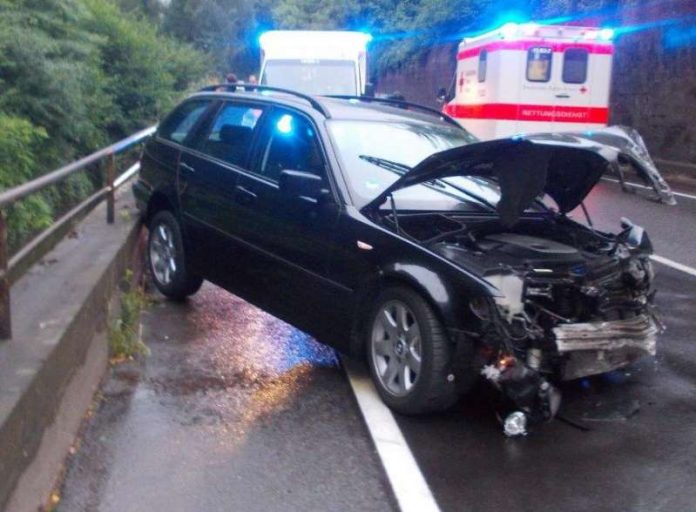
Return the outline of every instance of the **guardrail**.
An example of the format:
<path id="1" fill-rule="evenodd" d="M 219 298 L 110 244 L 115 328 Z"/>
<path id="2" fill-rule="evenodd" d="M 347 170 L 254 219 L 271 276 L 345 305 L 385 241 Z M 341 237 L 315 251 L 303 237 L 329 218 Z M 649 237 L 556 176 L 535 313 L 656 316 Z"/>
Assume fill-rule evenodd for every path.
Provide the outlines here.
<path id="1" fill-rule="evenodd" d="M 654 162 L 657 164 L 669 166 L 696 171 L 696 164 L 688 162 L 669 160 L 668 159 L 654 158 Z"/>
<path id="2" fill-rule="evenodd" d="M 156 130 L 154 126 L 136 133 L 118 142 L 33 180 L 0 193 L 0 341 L 12 338 L 10 295 L 11 286 L 63 236 L 80 215 L 85 214 L 106 197 L 107 205 L 107 224 L 113 224 L 115 219 L 115 191 L 139 171 L 139 163 L 136 163 L 116 178 L 116 156 L 121 153 L 143 142 Z M 39 234 L 17 252 L 12 258 L 8 258 L 7 235 L 7 228 L 4 210 L 9 206 L 24 198 L 59 182 L 91 165 L 101 162 L 106 159 L 105 185 L 55 221 L 50 227 Z"/>

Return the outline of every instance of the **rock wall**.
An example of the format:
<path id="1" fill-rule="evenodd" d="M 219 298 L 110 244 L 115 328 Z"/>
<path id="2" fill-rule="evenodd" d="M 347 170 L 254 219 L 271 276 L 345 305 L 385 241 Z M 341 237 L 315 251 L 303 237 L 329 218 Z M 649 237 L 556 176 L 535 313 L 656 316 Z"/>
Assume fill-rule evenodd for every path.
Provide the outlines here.
<path id="1" fill-rule="evenodd" d="M 654 157 L 696 163 L 696 18 L 696 0 L 669 0 L 642 2 L 622 0 L 611 23 L 626 30 L 616 40 L 610 108 L 611 114 L 610 124 L 629 124 L 641 133 Z M 378 92 L 400 92 L 410 101 L 439 108 L 435 99 L 438 88 L 448 86 L 454 74 L 456 43 L 434 47 L 411 62 L 381 74 L 376 81 Z"/>

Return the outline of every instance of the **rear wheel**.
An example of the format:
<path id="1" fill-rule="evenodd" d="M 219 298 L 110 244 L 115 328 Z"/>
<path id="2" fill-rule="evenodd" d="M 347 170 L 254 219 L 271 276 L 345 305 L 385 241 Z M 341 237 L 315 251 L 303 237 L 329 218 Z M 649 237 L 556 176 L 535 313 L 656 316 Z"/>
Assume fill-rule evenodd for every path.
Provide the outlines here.
<path id="1" fill-rule="evenodd" d="M 452 349 L 441 323 L 428 303 L 416 293 L 408 288 L 399 286 L 385 289 L 376 300 L 370 320 L 367 343 L 367 354 L 370 371 L 378 392 L 386 404 L 398 412 L 406 414 L 418 414 L 443 410 L 453 405 L 457 398 L 456 386 L 450 372 Z"/>
<path id="2" fill-rule="evenodd" d="M 158 212 L 153 216 L 148 225 L 149 232 L 148 243 L 148 261 L 154 283 L 161 293 L 170 298 L 177 300 L 181 300 L 198 291 L 202 284 L 202 278 L 191 274 L 186 267 L 185 256 L 182 237 L 178 222 L 170 211 L 164 210 Z"/>

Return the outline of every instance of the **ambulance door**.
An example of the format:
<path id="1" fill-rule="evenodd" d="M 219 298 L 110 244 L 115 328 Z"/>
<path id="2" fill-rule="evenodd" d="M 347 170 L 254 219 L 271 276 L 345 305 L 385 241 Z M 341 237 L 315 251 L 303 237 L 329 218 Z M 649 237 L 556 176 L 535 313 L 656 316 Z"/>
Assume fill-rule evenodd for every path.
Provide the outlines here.
<path id="1" fill-rule="evenodd" d="M 590 121 L 594 127 L 599 128 L 607 125 L 609 118 L 609 105 L 612 65 L 612 58 L 613 48 L 608 45 L 601 46 L 597 45 L 597 50 L 590 55 L 587 81 L 585 85 L 589 103 L 589 113 Z"/>
<path id="2" fill-rule="evenodd" d="M 529 95 L 530 91 L 525 80 L 526 51 L 514 48 L 490 52 L 489 59 L 489 71 L 486 81 L 490 93 L 488 99 L 491 106 L 491 116 L 493 120 L 489 121 L 495 128 L 494 138 L 501 138 L 529 132 L 529 125 L 520 119 L 520 113 L 523 109 L 524 104 L 538 99 L 530 100 Z"/>
<path id="3" fill-rule="evenodd" d="M 552 43 L 540 42 L 527 48 L 524 68 L 522 72 L 522 87 L 520 93 L 520 100 L 518 108 L 518 127 L 520 133 L 533 133 L 554 131 L 554 107 L 558 100 L 555 82 L 553 78 L 556 65 Z"/>
<path id="4" fill-rule="evenodd" d="M 592 121 L 590 115 L 591 91 L 589 86 L 590 76 L 590 60 L 592 56 L 587 47 L 562 46 L 554 55 L 554 63 L 556 69 L 553 75 L 555 107 L 554 114 L 554 131 L 566 131 L 588 129 Z"/>

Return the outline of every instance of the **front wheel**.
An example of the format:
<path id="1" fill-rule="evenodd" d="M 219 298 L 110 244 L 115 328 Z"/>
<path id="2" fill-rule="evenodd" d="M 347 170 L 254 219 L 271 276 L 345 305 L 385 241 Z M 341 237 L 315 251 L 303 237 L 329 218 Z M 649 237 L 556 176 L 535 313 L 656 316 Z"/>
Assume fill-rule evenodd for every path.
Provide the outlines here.
<path id="1" fill-rule="evenodd" d="M 163 210 L 153 216 L 148 225 L 149 234 L 148 241 L 148 258 L 151 275 L 156 286 L 162 294 L 175 300 L 182 300 L 188 296 L 194 294 L 202 285 L 202 278 L 191 274 L 186 268 L 183 241 L 178 222 L 171 212 Z"/>
<path id="2" fill-rule="evenodd" d="M 378 297 L 373 308 L 367 342 L 367 357 L 372 378 L 383 401 L 395 411 L 405 414 L 417 414 L 444 410 L 453 405 L 457 398 L 456 386 L 451 371 L 452 346 L 446 336 L 443 326 L 428 303 L 417 293 L 405 287 L 398 286 L 385 289 Z"/>

